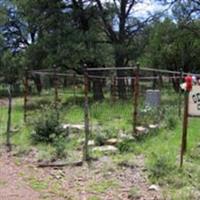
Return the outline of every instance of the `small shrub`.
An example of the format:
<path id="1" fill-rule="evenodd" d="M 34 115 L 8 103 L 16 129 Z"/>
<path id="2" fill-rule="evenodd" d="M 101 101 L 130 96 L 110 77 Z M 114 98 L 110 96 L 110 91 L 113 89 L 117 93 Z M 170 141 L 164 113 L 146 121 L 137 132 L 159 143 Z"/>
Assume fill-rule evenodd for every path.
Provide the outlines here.
<path id="1" fill-rule="evenodd" d="M 146 125 L 153 123 L 157 123 L 159 119 L 160 115 L 159 110 L 158 108 L 150 107 L 152 106 L 145 105 L 140 111 L 140 116 L 142 120 L 142 123 Z"/>
<path id="2" fill-rule="evenodd" d="M 174 130 L 176 128 L 177 124 L 177 117 L 176 117 L 173 115 L 167 115 L 165 119 L 166 127 L 170 130 Z"/>
<path id="3" fill-rule="evenodd" d="M 140 199 L 141 197 L 140 193 L 140 189 L 136 187 L 132 187 L 128 193 L 128 199 L 133 200 Z"/>
<path id="4" fill-rule="evenodd" d="M 105 144 L 107 140 L 112 138 L 116 138 L 116 136 L 117 130 L 115 129 L 112 128 L 114 127 L 109 127 L 102 129 L 98 130 L 94 137 L 95 144 L 99 146 L 101 146 Z"/>
<path id="5" fill-rule="evenodd" d="M 55 154 L 56 158 L 66 158 L 67 154 L 65 150 L 66 140 L 64 137 L 60 136 L 60 137 L 54 139 L 53 145 L 55 149 Z"/>
<path id="6" fill-rule="evenodd" d="M 46 107 L 45 106 L 37 117 L 33 122 L 33 128 L 34 130 L 31 134 L 31 136 L 34 142 L 36 143 L 41 142 L 52 143 L 56 137 L 62 135 L 62 134 L 64 131 L 62 127 L 60 125 L 57 113 L 56 112 L 56 111 L 49 109 L 51 108 Z"/>
<path id="7" fill-rule="evenodd" d="M 163 117 L 163 123 L 164 127 L 168 128 L 170 130 L 174 130 L 176 127 L 178 123 L 177 110 L 178 109 L 174 106 L 165 106 L 162 113 Z"/>
<path id="8" fill-rule="evenodd" d="M 133 152 L 134 150 L 134 145 L 133 140 L 126 139 L 128 140 L 125 140 L 119 143 L 117 146 L 120 152 L 120 153 Z"/>
<path id="9" fill-rule="evenodd" d="M 107 139 L 108 139 L 108 138 L 105 133 L 99 133 L 98 135 L 98 132 L 94 139 L 95 143 L 97 146 L 101 146 L 105 144 Z"/>
<path id="10" fill-rule="evenodd" d="M 200 149 L 199 145 L 193 148 L 189 151 L 189 155 L 192 159 L 196 160 L 200 160 Z"/>
<path id="11" fill-rule="evenodd" d="M 27 109 L 30 110 L 35 110 L 48 105 L 51 105 L 51 100 L 47 98 L 42 98 L 40 99 L 34 99 L 34 100 L 27 103 Z"/>
<path id="12" fill-rule="evenodd" d="M 158 180 L 158 179 L 167 175 L 171 173 L 175 167 L 174 166 L 168 156 L 164 155 L 154 155 L 153 160 L 154 161 L 150 164 L 149 169 L 150 174 L 150 178 Z"/>

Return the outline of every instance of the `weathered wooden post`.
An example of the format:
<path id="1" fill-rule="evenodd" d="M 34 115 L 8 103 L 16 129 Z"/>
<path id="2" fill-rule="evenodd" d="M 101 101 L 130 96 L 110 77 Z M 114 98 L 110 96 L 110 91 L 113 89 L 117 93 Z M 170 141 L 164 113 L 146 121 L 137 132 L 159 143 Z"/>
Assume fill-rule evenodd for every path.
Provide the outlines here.
<path id="1" fill-rule="evenodd" d="M 189 109 L 189 98 L 190 92 L 192 89 L 192 77 L 190 76 L 186 76 L 188 77 L 185 77 L 186 88 L 185 88 L 184 105 L 184 111 L 183 122 L 182 139 L 181 147 L 180 160 L 180 167 L 182 167 L 183 163 L 183 157 L 187 149 L 187 135 L 188 125 Z"/>
<path id="2" fill-rule="evenodd" d="M 189 92 L 187 91 L 185 92 L 184 101 L 184 109 L 183 124 L 182 140 L 181 146 L 181 150 L 180 163 L 180 167 L 182 167 L 183 163 L 183 157 L 187 149 L 187 137 L 188 121 L 188 112 L 189 96 Z"/>
<path id="3" fill-rule="evenodd" d="M 83 150 L 83 161 L 88 161 L 89 159 L 88 143 L 90 130 L 89 129 L 89 106 L 88 91 L 89 91 L 88 88 L 89 86 L 88 73 L 85 65 L 84 68 L 84 115 L 85 131 L 85 138 Z"/>
<path id="4" fill-rule="evenodd" d="M 56 65 L 53 65 L 54 75 L 54 106 L 57 117 L 57 120 L 59 118 L 58 107 L 58 80 L 57 73 L 57 69 Z"/>
<path id="5" fill-rule="evenodd" d="M 12 106 L 12 86 L 13 85 L 9 84 L 8 89 L 8 112 L 7 127 L 7 131 L 6 144 L 8 152 L 10 152 L 12 148 L 11 147 L 10 137 L 11 129 L 11 122 Z"/>
<path id="6" fill-rule="evenodd" d="M 29 91 L 28 86 L 28 69 L 25 69 L 25 73 L 24 84 L 24 122 L 26 122 L 27 118 L 27 109 L 28 95 Z"/>
<path id="7" fill-rule="evenodd" d="M 74 102 L 76 105 L 76 74 L 74 71 L 73 76 L 73 90 Z"/>
<path id="8" fill-rule="evenodd" d="M 180 119 L 181 117 L 181 110 L 182 104 L 181 101 L 182 103 L 181 99 L 182 95 L 180 94 L 182 93 L 181 88 L 179 88 L 179 92 L 178 105 L 178 115 Z M 182 81 L 182 75 L 183 73 L 181 68 L 180 70 L 180 74 L 179 83 L 179 87 Z"/>
<path id="9" fill-rule="evenodd" d="M 112 77 L 111 84 L 111 96 L 112 102 L 115 102 L 116 100 L 116 77 L 114 77 L 116 76 Z"/>
<path id="10" fill-rule="evenodd" d="M 137 124 L 138 110 L 138 105 L 139 89 L 139 73 L 140 69 L 139 68 L 139 64 L 136 65 L 135 76 L 133 88 L 134 95 L 133 102 L 133 109 L 134 107 L 133 116 L 133 136 L 137 135 L 137 131 L 136 128 Z M 133 77 L 134 79 L 134 76 Z"/>

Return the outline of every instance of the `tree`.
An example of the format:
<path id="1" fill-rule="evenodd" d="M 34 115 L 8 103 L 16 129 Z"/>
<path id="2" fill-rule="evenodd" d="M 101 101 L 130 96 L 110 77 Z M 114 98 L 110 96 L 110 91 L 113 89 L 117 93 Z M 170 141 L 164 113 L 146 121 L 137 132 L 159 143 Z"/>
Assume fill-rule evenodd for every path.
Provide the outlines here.
<path id="1" fill-rule="evenodd" d="M 135 37 L 140 34 L 146 25 L 154 17 L 149 16 L 142 20 L 135 17 L 134 16 L 133 8 L 136 6 L 139 1 L 135 0 L 120 0 L 116 1 L 114 0 L 110 3 L 105 4 L 100 0 L 95 0 L 98 8 L 101 21 L 104 30 L 112 45 L 114 50 L 115 67 L 120 68 L 118 67 L 123 67 L 127 66 L 130 60 L 130 56 L 136 63 L 136 57 L 131 57 L 130 54 L 132 51 L 130 47 Z M 120 79 L 118 82 L 118 91 L 120 99 L 126 98 L 126 90 L 124 80 Z M 122 77 L 126 76 L 126 72 L 118 69 L 117 74 L 118 77 Z"/>
<path id="2" fill-rule="evenodd" d="M 186 72 L 196 72 L 200 70 L 196 66 L 200 65 L 200 60 L 198 55 L 200 51 L 199 44 L 200 46 L 200 38 L 194 37 L 193 33 L 187 29 L 184 29 L 178 24 L 169 19 L 166 19 L 162 22 L 158 22 L 154 24 L 151 29 L 149 39 L 146 46 L 144 54 L 141 58 L 143 65 L 150 65 L 155 68 L 159 68 L 178 71 L 182 68 Z M 174 89 L 178 92 L 179 85 L 174 82 Z"/>

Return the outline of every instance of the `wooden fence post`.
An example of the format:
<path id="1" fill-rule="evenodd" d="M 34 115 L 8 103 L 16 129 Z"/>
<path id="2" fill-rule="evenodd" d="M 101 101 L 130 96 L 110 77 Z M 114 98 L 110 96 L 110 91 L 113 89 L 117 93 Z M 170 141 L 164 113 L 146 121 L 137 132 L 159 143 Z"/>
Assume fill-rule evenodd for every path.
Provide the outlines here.
<path id="1" fill-rule="evenodd" d="M 137 131 L 136 128 L 137 124 L 138 110 L 138 104 L 139 88 L 139 64 L 137 64 L 137 67 L 135 73 L 135 78 L 133 88 L 134 93 L 133 104 L 134 111 L 133 112 L 133 136 L 137 135 Z M 134 79 L 134 76 L 133 77 Z"/>
<path id="2" fill-rule="evenodd" d="M 88 143 L 90 130 L 89 129 L 89 106 L 88 91 L 89 91 L 88 88 L 89 87 L 88 74 L 87 69 L 84 69 L 84 115 L 85 131 L 85 138 L 83 150 L 83 161 L 88 161 L 89 159 Z"/>
<path id="3" fill-rule="evenodd" d="M 182 92 L 180 86 L 179 89 L 179 94 L 178 107 L 178 114 L 180 119 L 181 117 L 181 110 L 182 104 L 181 101 L 182 103 L 181 99 L 182 95 L 181 94 Z M 179 83 L 179 87 L 182 81 L 182 74 L 183 72 L 181 68 L 180 70 L 180 74 Z"/>
<path id="4" fill-rule="evenodd" d="M 57 72 L 56 65 L 53 66 L 54 72 L 54 106 L 57 116 L 57 118 L 59 118 L 58 109 L 58 81 Z"/>
<path id="5" fill-rule="evenodd" d="M 115 75 L 113 78 L 112 76 L 111 83 L 111 99 L 112 103 L 116 101 L 116 94 L 117 96 L 116 91 L 116 80 Z"/>
<path id="6" fill-rule="evenodd" d="M 26 122 L 27 118 L 27 109 L 28 95 L 28 69 L 26 69 L 25 72 L 24 87 L 24 122 Z"/>
<path id="7" fill-rule="evenodd" d="M 7 131 L 6 144 L 8 152 L 12 151 L 11 150 L 10 134 L 11 132 L 11 123 L 12 107 L 12 90 L 11 92 L 12 88 L 12 86 L 13 85 L 9 84 L 8 91 L 8 112 L 7 127 Z"/>
<path id="8" fill-rule="evenodd" d="M 73 76 L 73 90 L 74 102 L 76 105 L 76 74 L 74 71 Z"/>
<path id="9" fill-rule="evenodd" d="M 183 124 L 182 137 L 181 151 L 180 158 L 180 167 L 182 167 L 183 163 L 183 157 L 187 149 L 187 137 L 188 121 L 188 116 L 189 100 L 189 92 L 185 92 L 184 110 Z"/>

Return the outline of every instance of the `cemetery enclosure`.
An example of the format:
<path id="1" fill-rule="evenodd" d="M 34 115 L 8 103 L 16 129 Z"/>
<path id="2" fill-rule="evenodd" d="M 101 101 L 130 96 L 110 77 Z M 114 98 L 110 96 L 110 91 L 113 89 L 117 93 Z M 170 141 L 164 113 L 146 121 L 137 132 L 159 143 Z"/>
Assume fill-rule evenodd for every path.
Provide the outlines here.
<path id="1" fill-rule="evenodd" d="M 88 144 L 89 156 L 96 158 L 99 154 L 100 148 L 107 152 L 111 150 L 111 158 L 118 159 L 124 156 L 123 163 L 127 166 L 131 166 L 130 161 L 134 153 L 115 154 L 116 149 L 120 152 L 123 151 L 123 142 L 116 145 L 115 142 L 127 141 L 126 146 L 132 145 L 130 151 L 133 147 L 133 152 L 140 153 L 147 155 L 148 159 L 152 158 L 151 152 L 156 152 L 156 156 L 164 157 L 168 155 L 168 151 L 173 158 L 173 164 L 175 165 L 180 146 L 180 135 L 181 131 L 180 127 L 173 129 L 175 120 L 182 121 L 179 118 L 179 102 L 183 101 L 183 97 L 182 93 L 176 92 L 173 87 L 172 78 L 179 79 L 179 76 L 162 74 L 162 83 L 159 76 L 154 77 L 150 72 L 140 73 L 138 79 L 139 84 L 137 106 L 137 120 L 138 134 L 141 133 L 137 143 L 132 137 L 134 125 L 135 91 L 135 68 L 130 70 L 133 81 L 126 81 L 126 89 L 127 95 L 125 99 L 120 99 L 117 89 L 118 80 L 116 76 L 115 84 L 109 76 L 105 76 L 99 78 L 103 84 L 102 88 L 104 99 L 100 101 L 95 101 L 93 95 L 93 79 L 98 77 L 90 76 L 90 71 L 86 74 L 77 78 L 74 85 L 72 75 L 67 81 L 67 86 L 64 87 L 64 75 L 57 75 L 57 79 L 53 79 L 53 75 L 48 73 L 42 78 L 43 86 L 42 90 L 39 95 L 33 80 L 29 77 L 28 82 L 29 89 L 26 98 L 27 98 L 26 123 L 23 123 L 24 117 L 23 110 L 24 102 L 23 93 L 18 97 L 13 98 L 11 141 L 13 145 L 13 151 L 18 145 L 21 153 L 33 144 L 27 143 L 28 137 L 32 131 L 31 123 L 33 119 L 38 118 L 50 109 L 58 109 L 61 124 L 65 127 L 67 137 L 64 150 L 68 156 L 64 158 L 64 162 L 76 163 L 83 158 L 82 149 L 84 145 L 85 138 L 84 119 L 84 109 L 85 97 L 84 84 L 87 79 L 88 91 L 87 95 L 89 116 L 89 140 Z M 51 146 L 47 145 L 41 147 L 39 143 L 38 149 L 39 153 L 38 160 L 50 161 L 55 159 L 55 157 L 49 157 L 55 153 Z M 1 137 L 6 130 L 7 114 L 7 105 L 8 101 L 5 97 L 1 109 L 1 123 L 3 119 L 4 128 L 1 125 Z M 190 137 L 189 146 L 196 144 L 196 137 L 194 133 L 198 133 L 199 121 L 195 118 L 191 124 L 192 129 Z M 155 98 L 155 93 L 158 97 L 157 100 L 158 107 L 153 107 L 146 105 L 150 102 L 152 90 L 154 94 L 153 98 Z M 112 143 L 116 148 L 108 149 L 104 149 Z M 57 87 L 55 87 L 53 80 L 57 80 Z M 5 136 L 2 141 L 1 142 L 5 143 Z M 63 148 L 62 143 L 57 143 Z M 163 134 L 163 128 L 167 130 Z M 106 71 L 105 74 L 110 74 Z M 155 84 L 153 80 L 157 81 Z"/>
<path id="2" fill-rule="evenodd" d="M 136 137 L 148 133 L 152 129 L 157 129 L 162 121 L 170 113 L 171 115 L 180 116 L 181 108 L 181 90 L 175 91 L 176 87 L 171 87 L 176 83 L 180 83 L 181 77 L 181 73 L 177 72 L 160 72 L 155 75 L 155 70 L 146 70 L 134 68 L 117 69 L 123 71 L 124 76 L 118 77 L 116 69 L 110 68 L 101 69 L 101 75 L 99 72 L 100 69 L 90 69 L 85 70 L 84 76 L 73 72 L 69 73 L 61 73 L 57 70 L 51 71 L 34 71 L 27 73 L 24 83 L 24 119 L 30 121 L 37 113 L 41 111 L 42 106 L 48 105 L 55 109 L 61 116 L 61 122 L 67 130 L 73 127 L 78 127 L 81 133 L 85 132 L 87 142 L 82 144 L 86 146 L 89 139 L 93 138 L 101 132 L 108 133 L 109 137 L 118 137 L 119 134 L 132 136 Z M 119 85 L 124 82 L 124 95 L 122 99 Z M 33 76 L 37 77 L 39 84 L 33 82 Z M 96 101 L 96 97 L 102 97 L 101 101 Z M 81 138 L 85 139 L 83 133 Z"/>

